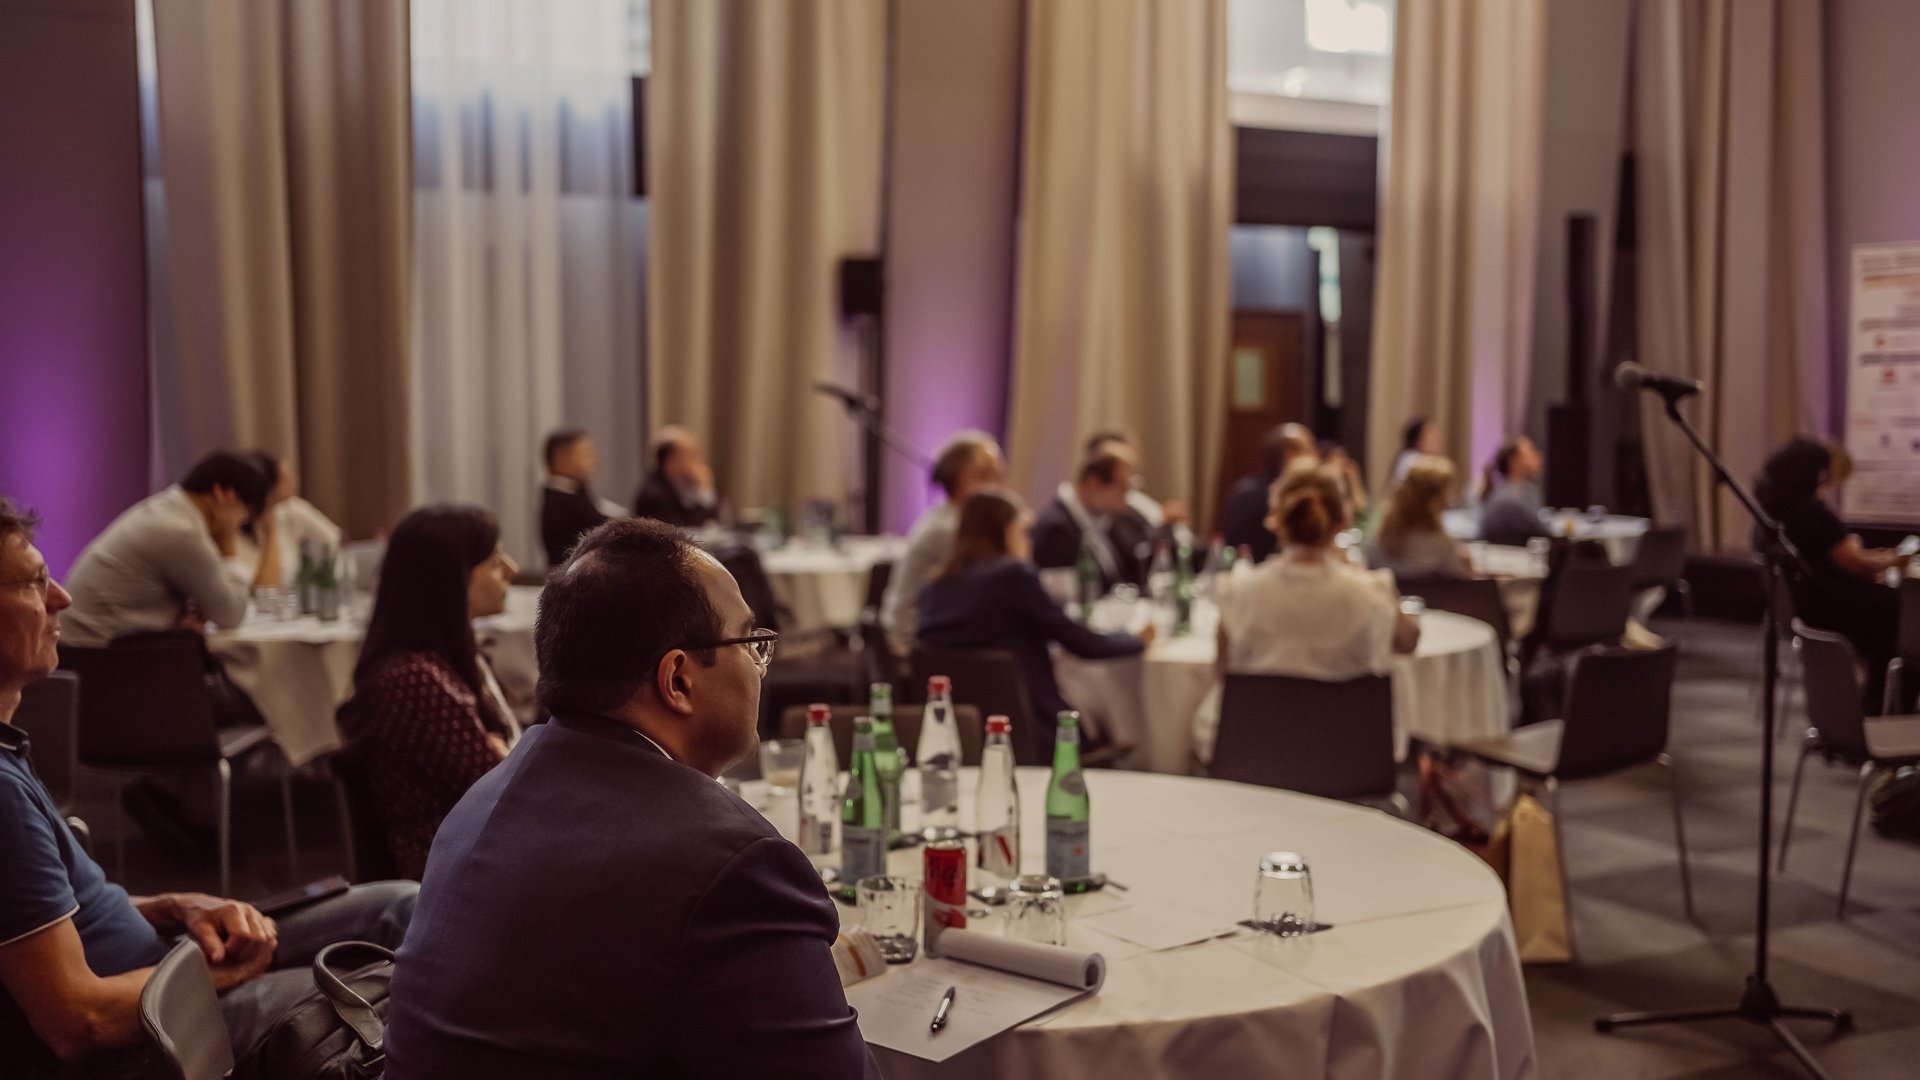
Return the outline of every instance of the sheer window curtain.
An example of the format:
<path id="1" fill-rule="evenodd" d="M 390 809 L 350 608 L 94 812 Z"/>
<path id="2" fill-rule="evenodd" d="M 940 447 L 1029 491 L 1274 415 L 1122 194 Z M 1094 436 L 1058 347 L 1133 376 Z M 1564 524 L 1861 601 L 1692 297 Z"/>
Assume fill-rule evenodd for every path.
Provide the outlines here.
<path id="1" fill-rule="evenodd" d="M 633 196 L 629 0 L 412 0 L 415 195 L 412 475 L 422 501 L 463 501 L 486 506 L 498 516 L 506 549 L 525 566 L 541 565 L 538 520 L 541 439 L 556 426 L 583 426 L 594 434 L 602 463 L 595 494 L 624 502 L 639 480 L 642 454 L 645 208 Z"/>

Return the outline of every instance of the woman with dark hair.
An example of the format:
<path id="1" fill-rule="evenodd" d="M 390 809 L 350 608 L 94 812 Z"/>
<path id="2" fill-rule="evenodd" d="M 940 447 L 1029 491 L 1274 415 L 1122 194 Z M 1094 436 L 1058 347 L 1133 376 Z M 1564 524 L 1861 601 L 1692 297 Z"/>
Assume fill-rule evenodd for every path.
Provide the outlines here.
<path id="1" fill-rule="evenodd" d="M 1831 448 L 1804 436 L 1788 442 L 1766 461 L 1755 493 L 1763 508 L 1783 525 L 1788 538 L 1806 562 L 1810 572 L 1792 585 L 1795 614 L 1809 625 L 1846 636 L 1867 668 L 1866 705 L 1871 712 L 1880 712 L 1886 667 L 1895 654 L 1899 614 L 1898 594 L 1878 582 L 1887 569 L 1906 566 L 1910 558 L 1888 549 L 1867 549 L 1829 506 L 1850 469 L 1850 459 L 1837 463 Z"/>
<path id="2" fill-rule="evenodd" d="M 476 507 L 443 505 L 416 509 L 401 520 L 389 537 L 375 604 L 355 673 L 353 697 L 341 708 L 338 719 L 344 737 L 370 743 L 367 761 L 381 819 L 399 875 L 420 879 L 431 843 L 441 821 L 470 786 L 506 756 L 518 726 L 477 646 L 471 620 L 501 612 L 517 565 L 500 547 L 498 526 L 490 514 Z"/>
<path id="3" fill-rule="evenodd" d="M 1031 545 L 1022 507 L 1008 494 L 992 490 L 971 494 L 963 504 L 952 551 L 938 575 L 920 591 L 917 640 L 941 648 L 1006 650 L 1017 658 L 1041 728 L 1027 746 L 1049 747 L 1058 713 L 1072 707 L 1064 700 L 1056 682 L 1049 646 L 1056 643 L 1073 655 L 1090 659 L 1137 655 L 1154 639 L 1151 625 L 1140 634 L 1099 633 L 1073 620 L 1046 592 L 1030 559 Z"/>
<path id="4" fill-rule="evenodd" d="M 1409 420 L 1403 427 L 1402 445 L 1393 461 L 1390 476 L 1390 484 L 1396 484 L 1402 479 L 1413 461 L 1423 456 L 1438 456 L 1444 454 L 1444 442 L 1440 426 L 1428 417 L 1418 416 Z"/>
<path id="5" fill-rule="evenodd" d="M 1221 678 L 1230 673 L 1271 674 L 1335 681 L 1388 672 L 1392 655 L 1411 653 L 1419 640 L 1419 623 L 1399 610 L 1399 598 L 1391 573 L 1354 566 L 1334 542 L 1349 525 L 1340 475 L 1332 468 L 1317 466 L 1290 470 L 1272 490 L 1268 524 L 1283 544 L 1277 554 L 1244 576 L 1231 576 L 1217 583 L 1219 614 L 1216 669 Z M 1194 717 L 1195 748 L 1202 761 L 1210 761 L 1219 715 L 1219 695 L 1216 688 Z"/>

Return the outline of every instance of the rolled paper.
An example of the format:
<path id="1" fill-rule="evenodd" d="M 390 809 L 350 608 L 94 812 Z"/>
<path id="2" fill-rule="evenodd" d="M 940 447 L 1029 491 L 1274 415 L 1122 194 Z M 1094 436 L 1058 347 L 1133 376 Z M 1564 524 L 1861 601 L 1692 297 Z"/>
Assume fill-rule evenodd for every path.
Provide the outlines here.
<path id="1" fill-rule="evenodd" d="M 1106 962 L 1101 954 L 1051 945 L 1006 938 L 960 928 L 947 928 L 938 935 L 941 956 L 1077 989 L 1096 990 L 1105 982 Z"/>

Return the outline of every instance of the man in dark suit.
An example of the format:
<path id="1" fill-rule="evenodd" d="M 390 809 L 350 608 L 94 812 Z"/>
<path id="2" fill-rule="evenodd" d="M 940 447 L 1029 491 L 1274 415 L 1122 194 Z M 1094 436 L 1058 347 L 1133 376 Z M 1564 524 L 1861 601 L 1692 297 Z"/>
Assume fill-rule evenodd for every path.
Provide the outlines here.
<path id="1" fill-rule="evenodd" d="M 634 516 L 659 520 L 683 528 L 698 529 L 719 521 L 719 503 L 711 470 L 699 441 L 688 429 L 671 425 L 661 431 L 654 441 L 654 467 L 635 495 Z"/>
<path id="2" fill-rule="evenodd" d="M 1273 428 L 1262 443 L 1262 471 L 1237 481 L 1230 491 L 1222 511 L 1221 534 L 1227 546 L 1248 548 L 1255 562 L 1264 561 L 1274 550 L 1278 539 L 1265 523 L 1269 512 L 1270 490 L 1284 471 L 1296 461 L 1317 458 L 1317 444 L 1311 432 L 1300 423 L 1286 423 Z"/>
<path id="3" fill-rule="evenodd" d="M 878 1078 L 829 952 L 839 927 L 835 908 L 811 863 L 758 813 L 713 779 L 754 747 L 759 687 L 773 644 L 725 570 L 675 529 L 653 521 L 611 522 L 588 534 L 546 587 L 536 628 L 541 703 L 554 719 L 529 731 L 508 758 L 468 791 L 437 832 L 413 921 L 391 985 L 386 1074 L 392 1080 L 672 1077 Z"/>
<path id="4" fill-rule="evenodd" d="M 580 536 L 609 519 L 592 496 L 589 485 L 597 466 L 597 451 L 591 438 L 584 430 L 568 429 L 554 432 L 547 437 L 544 452 L 547 477 L 543 485 L 541 521 L 542 538 L 549 566 L 556 569 L 563 564 Z"/>
<path id="5" fill-rule="evenodd" d="M 1073 482 L 1060 484 L 1055 497 L 1035 520 L 1031 530 L 1034 564 L 1041 568 L 1077 567 L 1083 544 L 1090 550 L 1099 569 L 1103 592 L 1118 583 L 1143 583 L 1146 570 L 1134 552 L 1119 550 L 1108 531 L 1108 521 L 1125 512 L 1137 464 L 1131 451 L 1123 446 L 1112 445 L 1081 462 Z"/>
<path id="6" fill-rule="evenodd" d="M 1160 501 L 1145 492 L 1140 472 L 1136 472 L 1126 497 L 1124 509 L 1106 522 L 1107 531 L 1117 552 L 1131 557 L 1141 575 L 1135 583 L 1144 586 L 1157 549 L 1163 545 L 1171 549 L 1183 542 L 1193 544 L 1193 536 L 1187 525 L 1187 507 L 1183 500 Z M 1085 455 L 1089 460 L 1109 449 L 1121 449 L 1133 455 L 1138 469 L 1141 452 L 1130 436 L 1120 431 L 1104 431 L 1089 437 L 1085 446 Z"/>

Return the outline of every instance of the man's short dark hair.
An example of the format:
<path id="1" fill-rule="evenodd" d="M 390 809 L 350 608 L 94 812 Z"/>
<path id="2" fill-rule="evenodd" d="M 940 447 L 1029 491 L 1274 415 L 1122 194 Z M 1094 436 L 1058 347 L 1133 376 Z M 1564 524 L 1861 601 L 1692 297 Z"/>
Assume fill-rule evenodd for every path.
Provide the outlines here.
<path id="1" fill-rule="evenodd" d="M 17 534 L 23 536 L 27 543 L 32 543 L 39 520 L 34 513 L 18 506 L 6 497 L 0 495 L 0 549 L 4 547 Z"/>
<path id="2" fill-rule="evenodd" d="M 222 450 L 210 453 L 199 460 L 180 481 L 180 486 L 190 494 L 211 494 L 216 487 L 225 487 L 231 490 L 247 508 L 251 516 L 256 517 L 264 512 L 272 485 L 267 475 L 250 452 L 240 453 Z"/>
<path id="3" fill-rule="evenodd" d="M 543 458 L 546 469 L 552 472 L 556 457 L 570 449 L 588 434 L 584 429 L 574 428 L 555 430 L 545 438 Z"/>
<path id="4" fill-rule="evenodd" d="M 1084 460 L 1076 474 L 1078 481 L 1095 479 L 1102 484 L 1112 484 L 1122 463 L 1128 459 L 1125 455 L 1112 451 L 1107 451 Z"/>
<path id="5" fill-rule="evenodd" d="M 961 477 L 971 465 L 978 454 L 985 453 L 991 444 L 991 438 L 984 433 L 970 431 L 954 436 L 941 449 L 931 471 L 931 478 L 950 498 L 954 496 Z"/>
<path id="6" fill-rule="evenodd" d="M 669 650 L 726 636 L 699 572 L 701 551 L 678 529 L 653 520 L 629 519 L 605 523 L 582 536 L 568 561 L 549 577 L 539 602 L 535 633 L 539 673 L 538 704 L 549 713 L 611 714 L 627 704 L 642 686 L 651 682 L 660 660 Z M 709 649 L 698 657 L 710 665 L 716 659 Z"/>

